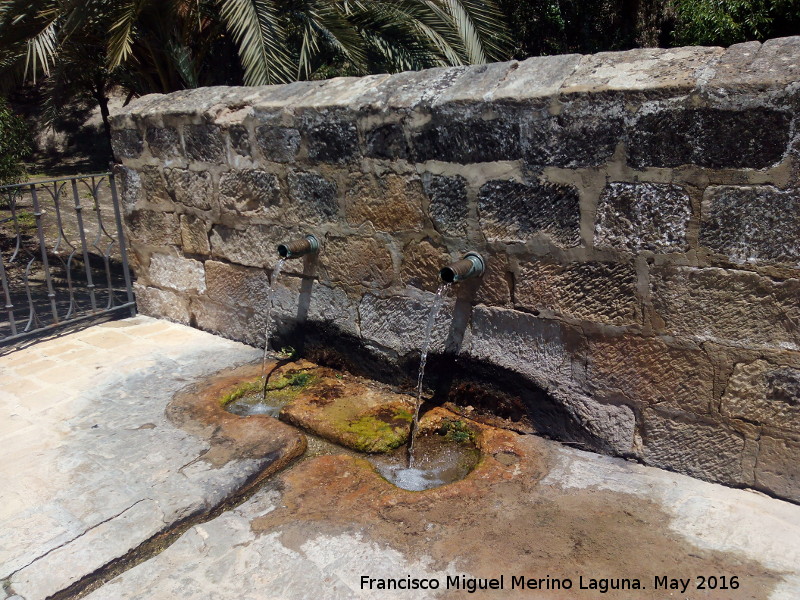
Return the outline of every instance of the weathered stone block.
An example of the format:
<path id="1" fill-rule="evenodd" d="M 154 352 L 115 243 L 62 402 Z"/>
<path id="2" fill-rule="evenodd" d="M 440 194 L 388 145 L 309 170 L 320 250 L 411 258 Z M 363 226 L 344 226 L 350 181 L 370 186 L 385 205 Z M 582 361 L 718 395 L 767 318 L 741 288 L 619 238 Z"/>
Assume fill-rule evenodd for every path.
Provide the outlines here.
<path id="1" fill-rule="evenodd" d="M 114 173 L 119 189 L 119 196 L 123 213 L 127 216 L 134 210 L 143 198 L 143 193 L 141 177 L 138 171 L 121 165 L 115 165 L 114 169 Z"/>
<path id="2" fill-rule="evenodd" d="M 149 204 L 161 204 L 166 203 L 171 205 L 172 199 L 166 186 L 160 169 L 156 167 L 147 165 L 140 170 L 140 179 L 145 198 Z"/>
<path id="3" fill-rule="evenodd" d="M 680 472 L 703 479 L 728 484 L 742 483 L 744 479 L 742 465 L 745 441 L 740 434 L 725 429 L 721 424 L 688 420 L 680 415 L 651 410 L 644 412 L 643 445 L 643 459 L 646 464 Z"/>
<path id="4" fill-rule="evenodd" d="M 224 161 L 225 157 L 225 144 L 221 129 L 218 125 L 208 124 L 200 125 L 185 125 L 183 131 L 185 148 L 187 157 L 197 161 L 218 163 Z"/>
<path id="5" fill-rule="evenodd" d="M 592 396 L 601 399 L 617 401 L 622 399 L 641 405 L 662 405 L 700 414 L 709 413 L 713 398 L 714 368 L 706 354 L 699 349 L 668 345 L 659 338 L 645 338 L 637 336 L 626 335 L 622 336 L 590 339 L 587 368 L 587 383 L 593 391 Z"/>
<path id="6" fill-rule="evenodd" d="M 697 135 L 697 120 L 695 110 L 680 108 L 670 109 L 654 109 L 643 111 L 628 132 L 628 163 L 635 167 L 657 166 L 662 167 L 675 167 L 685 164 L 692 164 L 695 160 L 695 143 Z"/>
<path id="7" fill-rule="evenodd" d="M 664 321 L 667 331 L 692 338 L 725 340 L 748 346 L 776 346 L 795 350 L 800 348 L 800 304 L 797 300 L 800 295 L 800 278 L 778 282 L 754 273 L 713 268 L 672 267 L 665 266 L 653 269 L 651 276 L 651 288 L 654 308 Z"/>
<path id="8" fill-rule="evenodd" d="M 435 111 L 430 121 L 419 131 L 412 134 L 411 144 L 414 161 L 423 162 L 432 160 L 465 164 L 474 163 L 517 160 L 521 157 L 520 128 L 516 114 L 512 112 L 495 115 L 491 118 L 486 118 L 478 111 L 465 111 L 462 106 L 451 109 L 443 109 Z"/>
<path id="9" fill-rule="evenodd" d="M 111 143 L 114 154 L 117 159 L 124 158 L 134 159 L 139 157 L 143 151 L 144 141 L 140 133 L 137 129 L 113 129 L 111 133 Z"/>
<path id="10" fill-rule="evenodd" d="M 184 169 L 165 169 L 164 174 L 167 184 L 167 190 L 175 201 L 190 207 L 206 210 L 212 209 L 213 185 L 211 175 L 206 171 L 192 171 Z"/>
<path id="11" fill-rule="evenodd" d="M 772 186 L 717 186 L 707 188 L 704 198 L 699 242 L 713 251 L 740 263 L 769 262 L 800 266 L 800 189 L 780 190 Z"/>
<path id="12" fill-rule="evenodd" d="M 636 294 L 636 271 L 630 264 L 594 262 L 561 264 L 536 261 L 522 264 L 515 286 L 515 298 L 518 305 L 530 310 L 548 310 L 562 316 L 615 325 L 629 325 L 641 322 L 641 304 Z"/>
<path id="13" fill-rule="evenodd" d="M 178 245 L 180 241 L 180 232 L 177 218 L 175 214 L 158 211 L 142 210 L 133 210 L 126 220 L 128 227 L 129 237 L 132 242 L 156 246 Z"/>
<path id="14" fill-rule="evenodd" d="M 557 95 L 564 82 L 581 60 L 581 54 L 569 54 L 537 57 L 533 57 L 518 63 L 517 67 L 510 72 L 490 94 L 486 99 L 498 102 L 529 103 L 533 100 L 548 99 Z"/>
<path id="15" fill-rule="evenodd" d="M 256 267 L 265 267 L 274 265 L 277 255 L 276 247 L 290 236 L 287 230 L 277 226 L 257 225 L 251 225 L 243 230 L 235 229 L 220 225 L 212 227 L 210 239 L 212 250 L 212 255 L 242 265 Z"/>
<path id="16" fill-rule="evenodd" d="M 178 256 L 162 254 L 154 254 L 151 258 L 147 274 L 147 278 L 151 283 L 163 288 L 169 288 L 178 292 L 203 294 L 206 290 L 205 274 L 203 262 Z"/>
<path id="17" fill-rule="evenodd" d="M 394 160 L 407 158 L 409 154 L 409 149 L 404 130 L 401 124 L 393 123 L 376 126 L 365 133 L 365 155 L 370 158 L 374 158 Z"/>
<path id="18" fill-rule="evenodd" d="M 573 372 L 573 362 L 578 360 L 579 341 L 576 335 L 559 322 L 537 318 L 532 315 L 506 309 L 477 306 L 472 313 L 469 345 L 465 350 L 468 355 L 504 367 L 528 377 L 543 388 L 562 385 L 572 380 Z"/>
<path id="19" fill-rule="evenodd" d="M 706 88 L 747 89 L 759 92 L 769 88 L 782 90 L 800 80 L 800 64 L 796 59 L 800 51 L 800 36 L 769 39 L 763 45 L 756 42 L 747 42 L 730 46 L 722 57 L 714 66 L 714 75 L 707 84 Z"/>
<path id="20" fill-rule="evenodd" d="M 268 297 L 269 279 L 264 269 L 246 268 L 210 260 L 205 263 L 206 275 L 207 295 L 210 299 L 230 307 L 242 307 L 254 309 L 265 305 Z"/>
<path id="21" fill-rule="evenodd" d="M 605 105 L 599 101 L 590 102 L 578 101 L 564 105 L 560 114 L 552 116 L 546 107 L 530 112 L 522 122 L 522 147 L 526 163 L 533 166 L 582 167 L 600 166 L 611 158 L 617 145 L 622 139 L 624 131 L 624 116 L 622 106 L 617 104 Z"/>
<path id="22" fill-rule="evenodd" d="M 292 215 L 301 222 L 311 222 L 316 223 L 333 221 L 338 214 L 337 187 L 335 181 L 330 181 L 315 173 L 307 172 L 290 172 L 288 176 L 289 190 L 289 196 L 292 202 Z"/>
<path id="23" fill-rule="evenodd" d="M 423 177 L 424 190 L 429 199 L 429 214 L 435 228 L 444 235 L 456 237 L 467 235 L 467 219 L 469 215 L 466 180 L 458 175 L 453 177 L 434 175 L 427 173 Z"/>
<path id="24" fill-rule="evenodd" d="M 221 175 L 219 185 L 219 200 L 222 211 L 248 215 L 259 213 L 266 214 L 280 203 L 280 187 L 277 177 L 273 174 L 260 170 L 247 170 L 227 171 Z"/>
<path id="25" fill-rule="evenodd" d="M 450 262 L 450 256 L 443 248 L 434 246 L 426 240 L 419 242 L 413 242 L 406 247 L 403 253 L 403 260 L 401 268 L 401 279 L 404 284 L 432 292 L 439 288 L 439 270 Z"/>
<path id="26" fill-rule="evenodd" d="M 274 289 L 272 299 L 273 309 L 272 313 L 276 319 L 286 324 L 310 322 L 334 326 L 338 331 L 356 336 L 360 335 L 357 303 L 349 298 L 343 289 L 323 285 L 305 278 L 288 277 L 282 279 L 278 286 Z M 266 304 L 256 306 L 258 315 L 266 315 Z"/>
<path id="27" fill-rule="evenodd" d="M 357 226 L 370 221 L 376 230 L 387 231 L 421 230 L 423 226 L 422 202 L 424 198 L 421 181 L 416 175 L 406 176 L 389 174 L 381 177 L 371 175 L 353 176 L 345 195 L 345 213 L 348 223 Z"/>
<path id="28" fill-rule="evenodd" d="M 634 252 L 648 250 L 659 253 L 682 252 L 688 251 L 687 228 L 691 215 L 690 198 L 683 188 L 669 184 L 616 182 L 608 184 L 601 195 L 597 207 L 594 237 L 595 246 L 604 248 L 625 249 Z"/>
<path id="29" fill-rule="evenodd" d="M 780 162 L 787 150 L 790 140 L 791 113 L 768 108 L 743 108 L 739 110 L 729 110 L 712 108 L 690 109 L 681 107 L 660 109 L 651 107 L 642 113 L 629 130 L 629 163 L 635 167 L 675 167 L 685 164 L 692 164 L 713 168 L 767 168 Z"/>
<path id="30" fill-rule="evenodd" d="M 720 408 L 722 414 L 729 417 L 766 425 L 779 429 L 785 429 L 800 433 L 800 369 L 774 364 L 764 360 L 758 360 L 753 362 L 737 364 L 725 388 Z"/>
<path id="31" fill-rule="evenodd" d="M 190 304 L 190 309 L 193 326 L 220 336 L 257 346 L 263 344 L 263 323 L 254 316 L 251 310 L 233 310 L 229 307 L 221 305 L 206 298 L 192 297 Z"/>
<path id="32" fill-rule="evenodd" d="M 580 245 L 580 217 L 579 194 L 575 187 L 546 183 L 520 183 L 513 181 L 495 180 L 487 183 L 481 188 L 478 200 L 481 228 L 489 241 L 512 242 L 525 242 L 538 233 L 545 233 L 557 244 L 568 247 Z"/>
<path id="33" fill-rule="evenodd" d="M 716 47 L 681 47 L 668 49 L 654 48 L 639 48 L 623 52 L 605 52 L 584 56 L 578 66 L 565 82 L 561 90 L 562 94 L 575 93 L 599 93 L 613 91 L 630 91 L 676 95 L 688 93 L 695 89 L 705 68 L 721 55 L 724 50 Z"/>
<path id="34" fill-rule="evenodd" d="M 788 149 L 792 119 L 791 113 L 767 108 L 753 108 L 736 110 L 701 109 L 699 114 L 700 136 L 696 153 L 698 165 L 714 168 L 766 168 L 779 163 Z"/>
<path id="35" fill-rule="evenodd" d="M 210 225 L 202 219 L 192 215 L 180 215 L 180 225 L 181 243 L 184 253 L 189 254 L 210 255 L 210 246 L 208 234 L 210 229 Z"/>
<path id="36" fill-rule="evenodd" d="M 359 306 L 359 311 L 362 335 L 372 342 L 403 355 L 417 351 L 423 346 L 426 326 L 433 298 L 433 294 L 425 299 L 416 299 L 395 296 L 384 298 L 380 298 L 370 294 L 365 294 Z M 442 352 L 445 348 L 452 320 L 452 311 L 444 305 L 437 315 L 431 335 L 430 350 L 434 352 Z"/>
<path id="37" fill-rule="evenodd" d="M 790 439 L 763 434 L 759 441 L 759 453 L 755 470 L 756 487 L 795 502 L 800 501 L 800 468 L 800 439 L 794 438 Z"/>
<path id="38" fill-rule="evenodd" d="M 309 160 L 317 162 L 340 164 L 350 162 L 358 158 L 360 154 L 358 132 L 355 123 L 330 115 L 306 118 L 302 128 L 302 133 L 307 143 Z"/>
<path id="39" fill-rule="evenodd" d="M 500 306 L 505 306 L 511 303 L 511 291 L 512 279 L 507 256 L 502 253 L 495 253 L 484 251 L 482 255 L 486 262 L 486 269 L 484 275 L 478 280 L 473 280 L 472 285 L 476 285 L 475 301 L 489 305 Z M 462 285 L 464 290 L 468 293 L 469 280 Z"/>
<path id="40" fill-rule="evenodd" d="M 349 237 L 345 238 L 329 238 L 325 244 L 325 251 L 320 254 L 320 261 L 326 272 L 328 280 L 347 286 L 363 286 L 369 288 L 385 288 L 391 285 L 395 278 L 392 257 L 385 244 L 381 243 L 373 238 Z"/>
<path id="41" fill-rule="evenodd" d="M 597 449 L 619 455 L 629 455 L 633 449 L 636 420 L 634 413 L 628 406 L 620 405 L 602 404 L 591 398 L 569 391 L 554 394 L 556 398 L 583 430 L 599 440 L 592 443 Z"/>
<path id="42" fill-rule="evenodd" d="M 231 147 L 237 155 L 248 157 L 252 156 L 252 150 L 249 132 L 243 125 L 232 125 L 228 127 L 228 134 Z"/>
<path id="43" fill-rule="evenodd" d="M 269 161 L 281 163 L 286 163 L 293 162 L 299 150 L 301 140 L 299 130 L 291 128 L 265 125 L 256 128 L 256 141 L 264 157 Z"/>
<path id="44" fill-rule="evenodd" d="M 138 313 L 145 315 L 177 322 L 187 325 L 190 323 L 189 302 L 186 297 L 168 290 L 163 290 L 153 287 L 147 287 L 135 282 L 134 289 Z"/>
<path id="45" fill-rule="evenodd" d="M 181 152 L 178 132 L 175 128 L 169 127 L 148 127 L 145 135 L 148 146 L 152 155 L 157 158 L 173 158 L 180 155 Z"/>

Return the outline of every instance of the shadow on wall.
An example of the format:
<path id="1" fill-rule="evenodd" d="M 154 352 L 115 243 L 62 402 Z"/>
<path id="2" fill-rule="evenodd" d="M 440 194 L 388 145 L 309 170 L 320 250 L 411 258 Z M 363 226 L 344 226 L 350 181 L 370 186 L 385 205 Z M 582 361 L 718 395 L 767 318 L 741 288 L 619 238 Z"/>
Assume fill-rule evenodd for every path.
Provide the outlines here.
<path id="1" fill-rule="evenodd" d="M 429 356 L 425 384 L 428 399 L 422 410 L 444 405 L 468 417 L 498 425 L 523 433 L 536 433 L 589 450 L 616 455 L 615 449 L 580 423 L 566 407 L 544 389 L 526 377 L 509 369 L 467 356 L 461 352 L 472 311 L 472 298 L 462 296 L 456 299 L 442 353 L 433 353 Z M 420 361 L 420 350 L 415 350 L 404 355 L 390 358 L 385 349 L 373 345 L 333 324 L 308 320 L 313 280 L 308 276 L 302 278 L 296 318 L 278 322 L 273 341 L 273 348 L 293 347 L 304 357 L 321 365 L 346 371 L 413 393 Z M 311 265 L 307 264 L 305 271 L 307 276 Z"/>

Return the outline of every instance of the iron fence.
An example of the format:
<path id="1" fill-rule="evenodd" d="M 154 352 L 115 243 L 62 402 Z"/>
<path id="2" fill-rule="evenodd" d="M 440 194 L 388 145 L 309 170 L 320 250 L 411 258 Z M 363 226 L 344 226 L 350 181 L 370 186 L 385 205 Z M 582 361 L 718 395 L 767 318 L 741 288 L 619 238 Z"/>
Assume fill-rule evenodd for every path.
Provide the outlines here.
<path id="1" fill-rule="evenodd" d="M 0 345 L 57 327 L 97 316 L 126 310 L 135 315 L 135 307 L 117 190 L 113 173 L 95 174 L 56 178 L 0 187 L 0 278 L 5 305 L 0 325 Z"/>

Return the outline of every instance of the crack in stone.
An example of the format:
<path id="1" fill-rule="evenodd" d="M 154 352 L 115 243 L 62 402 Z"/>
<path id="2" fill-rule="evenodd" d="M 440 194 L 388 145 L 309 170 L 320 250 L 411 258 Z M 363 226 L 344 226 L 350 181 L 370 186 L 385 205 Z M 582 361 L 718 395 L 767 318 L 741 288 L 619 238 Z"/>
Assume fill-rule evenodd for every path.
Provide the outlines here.
<path id="1" fill-rule="evenodd" d="M 57 550 L 70 544 L 84 536 L 98 527 L 119 517 L 133 508 L 137 505 L 145 501 L 153 501 L 149 498 L 143 498 L 116 514 L 95 524 L 71 539 L 49 550 L 18 569 L 11 574 L 8 579 L 9 582 L 19 573 Z"/>

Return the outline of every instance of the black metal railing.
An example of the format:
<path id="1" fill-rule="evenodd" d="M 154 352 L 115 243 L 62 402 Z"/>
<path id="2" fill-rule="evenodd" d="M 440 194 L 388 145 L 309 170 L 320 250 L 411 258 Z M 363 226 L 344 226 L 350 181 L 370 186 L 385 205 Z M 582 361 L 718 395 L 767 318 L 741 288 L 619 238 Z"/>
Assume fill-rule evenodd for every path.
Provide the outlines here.
<path id="1" fill-rule="evenodd" d="M 112 312 L 126 310 L 135 315 L 135 307 L 117 190 L 113 173 L 103 173 L 50 179 L 0 187 L 0 276 L 4 305 L 0 326 L 0 345 L 56 327 Z"/>

